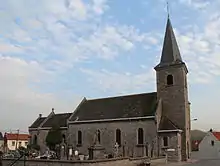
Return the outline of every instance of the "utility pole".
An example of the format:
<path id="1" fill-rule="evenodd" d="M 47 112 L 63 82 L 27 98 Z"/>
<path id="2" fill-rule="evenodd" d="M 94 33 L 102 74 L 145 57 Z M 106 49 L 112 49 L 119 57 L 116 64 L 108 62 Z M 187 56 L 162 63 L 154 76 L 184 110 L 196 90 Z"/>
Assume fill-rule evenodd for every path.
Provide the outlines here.
<path id="1" fill-rule="evenodd" d="M 15 150 L 17 150 L 18 139 L 19 137 L 19 130 L 18 128 L 17 132 L 16 145 Z"/>

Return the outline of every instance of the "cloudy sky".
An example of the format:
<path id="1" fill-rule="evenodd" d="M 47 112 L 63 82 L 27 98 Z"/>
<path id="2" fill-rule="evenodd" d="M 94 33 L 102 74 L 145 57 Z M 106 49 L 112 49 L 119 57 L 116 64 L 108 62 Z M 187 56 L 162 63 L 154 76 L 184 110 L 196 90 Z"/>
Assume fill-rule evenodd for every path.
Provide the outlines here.
<path id="1" fill-rule="evenodd" d="M 83 96 L 93 98 L 156 91 L 155 74 L 153 68 L 159 61 L 167 16 L 165 0 L 43 0 L 0 0 L 0 85 L 0 131 L 16 130 L 27 131 L 27 128 L 40 113 L 46 116 L 51 112 L 53 106 L 56 112 L 72 112 Z M 220 87 L 220 29 L 220 0 L 170 0 L 170 15 L 182 56 L 188 65 L 189 73 L 189 95 L 192 108 L 192 118 L 198 118 L 198 121 L 193 122 L 193 128 L 206 129 L 212 128 L 220 130 L 220 104 L 219 99 Z"/>

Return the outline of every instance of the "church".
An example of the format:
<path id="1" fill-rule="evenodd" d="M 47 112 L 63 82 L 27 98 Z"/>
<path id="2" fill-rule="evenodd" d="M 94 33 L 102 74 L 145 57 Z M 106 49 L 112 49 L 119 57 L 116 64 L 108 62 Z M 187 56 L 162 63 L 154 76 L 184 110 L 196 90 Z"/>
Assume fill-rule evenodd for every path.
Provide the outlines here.
<path id="1" fill-rule="evenodd" d="M 55 114 L 53 110 L 47 117 L 39 116 L 29 128 L 31 138 L 31 142 L 39 145 L 42 151 L 46 150 L 45 139 L 48 132 L 54 124 L 59 124 L 62 134 L 67 146 L 77 150 L 82 154 L 88 155 L 90 147 L 94 145 L 94 135 L 96 138 L 96 142 L 106 154 L 113 154 L 117 144 L 117 156 L 142 157 L 142 156 L 157 157 L 167 154 L 172 161 L 186 161 L 190 156 L 191 149 L 190 138 L 191 123 L 190 120 L 190 103 L 188 99 L 188 91 L 187 76 L 188 70 L 186 65 L 181 56 L 175 36 L 169 16 L 167 22 L 161 57 L 159 64 L 154 67 L 156 75 L 157 92 L 146 93 L 113 97 L 87 100 L 85 97 L 72 113 Z"/>

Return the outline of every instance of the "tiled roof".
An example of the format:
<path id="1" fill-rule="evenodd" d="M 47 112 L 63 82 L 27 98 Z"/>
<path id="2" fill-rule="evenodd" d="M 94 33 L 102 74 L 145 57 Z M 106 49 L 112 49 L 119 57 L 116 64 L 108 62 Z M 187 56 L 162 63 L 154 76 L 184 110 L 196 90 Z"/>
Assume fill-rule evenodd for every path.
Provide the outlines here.
<path id="1" fill-rule="evenodd" d="M 70 117 L 72 113 L 63 113 L 61 114 L 55 114 L 50 116 L 52 117 L 48 117 L 50 118 L 44 123 L 42 127 L 53 127 L 55 125 L 59 125 L 59 127 L 67 127 L 67 121 L 69 117 Z"/>
<path id="2" fill-rule="evenodd" d="M 29 134 L 24 134 L 10 133 L 6 133 L 5 135 L 7 140 L 28 140 L 30 136 Z"/>
<path id="3" fill-rule="evenodd" d="M 212 132 L 212 133 L 216 138 L 216 139 L 220 141 L 220 132 Z"/>
<path id="4" fill-rule="evenodd" d="M 71 119 L 74 122 L 77 118 L 78 120 L 79 121 L 94 120 L 107 119 L 128 118 L 139 117 L 150 116 L 154 115 L 156 108 L 157 96 L 157 92 L 152 92 L 154 93 L 147 93 L 124 96 L 123 96 L 104 98 L 98 99 L 86 100 L 80 104 L 76 111 Z"/>
<path id="5" fill-rule="evenodd" d="M 41 118 L 37 118 L 34 122 L 29 128 L 38 128 L 41 124 L 46 118 L 47 117 L 39 117 Z"/>
<path id="6" fill-rule="evenodd" d="M 162 116 L 161 119 L 159 126 L 159 130 L 174 130 L 181 129 L 169 119 L 165 116 Z"/>

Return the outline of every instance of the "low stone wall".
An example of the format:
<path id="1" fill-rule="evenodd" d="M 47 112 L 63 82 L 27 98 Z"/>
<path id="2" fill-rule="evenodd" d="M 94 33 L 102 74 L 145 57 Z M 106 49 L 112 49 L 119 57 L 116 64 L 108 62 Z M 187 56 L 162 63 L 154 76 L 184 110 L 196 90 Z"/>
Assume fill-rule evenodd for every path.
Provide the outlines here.
<path id="1" fill-rule="evenodd" d="M 52 160 L 37 159 L 27 160 L 25 161 L 25 165 L 28 166 L 135 166 L 142 162 L 143 161 L 148 159 L 143 157 L 141 158 L 118 158 L 110 159 L 94 160 L 76 161 Z M 166 158 L 158 158 L 156 159 L 152 159 L 151 162 L 152 164 L 150 165 L 164 164 L 166 160 L 164 159 Z M 11 165 L 10 164 L 15 160 L 9 159 L 3 159 L 3 166 Z M 15 163 L 14 166 L 24 166 L 24 161 L 22 160 L 19 161 Z"/>

